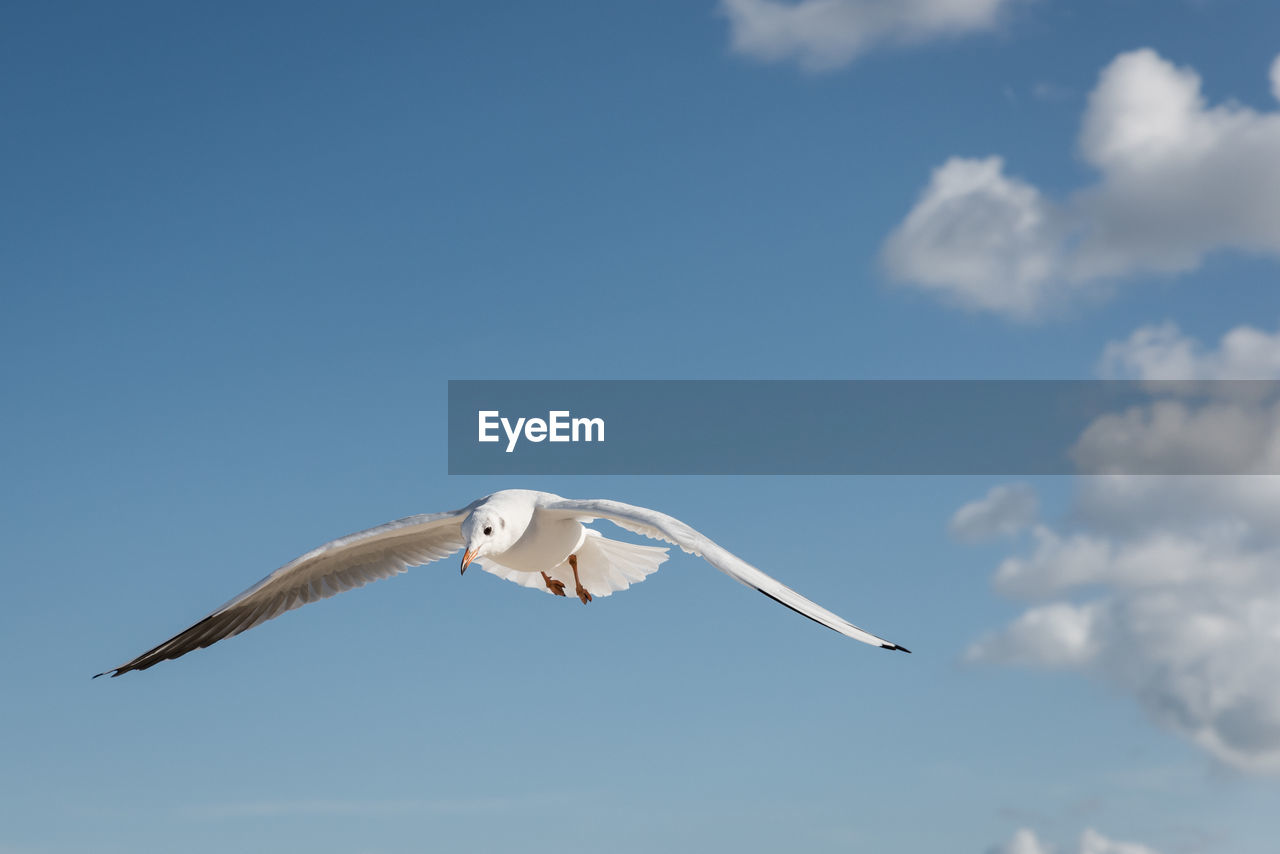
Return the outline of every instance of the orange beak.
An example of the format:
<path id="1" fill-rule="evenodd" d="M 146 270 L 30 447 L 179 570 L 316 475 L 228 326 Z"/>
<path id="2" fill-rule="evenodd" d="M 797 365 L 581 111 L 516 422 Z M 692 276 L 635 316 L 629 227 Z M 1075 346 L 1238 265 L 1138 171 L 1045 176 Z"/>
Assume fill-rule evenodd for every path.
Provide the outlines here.
<path id="1" fill-rule="evenodd" d="M 477 556 L 477 549 L 467 549 L 464 554 L 461 564 L 460 574 L 464 574 L 469 565 Z"/>

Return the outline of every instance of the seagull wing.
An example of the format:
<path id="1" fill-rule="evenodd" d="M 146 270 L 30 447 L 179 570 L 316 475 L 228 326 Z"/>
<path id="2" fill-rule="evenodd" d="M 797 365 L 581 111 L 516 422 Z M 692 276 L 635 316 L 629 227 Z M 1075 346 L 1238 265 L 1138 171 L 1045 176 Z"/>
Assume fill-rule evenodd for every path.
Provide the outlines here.
<path id="1" fill-rule="evenodd" d="M 544 511 L 574 516 L 582 520 L 605 519 L 629 531 L 678 546 L 686 552 L 701 557 L 713 566 L 741 583 L 751 587 L 800 614 L 850 638 L 887 649 L 909 650 L 863 630 L 813 602 L 730 552 L 681 521 L 658 511 L 609 500 L 573 500 L 554 497 L 544 507 Z"/>
<path id="2" fill-rule="evenodd" d="M 463 547 L 461 524 L 470 507 L 457 511 L 408 517 L 331 541 L 281 567 L 191 627 L 121 666 L 96 675 L 118 676 L 133 670 L 144 670 L 161 661 L 177 657 L 235 635 L 300 606 L 404 572 L 407 568 L 444 558 Z"/>

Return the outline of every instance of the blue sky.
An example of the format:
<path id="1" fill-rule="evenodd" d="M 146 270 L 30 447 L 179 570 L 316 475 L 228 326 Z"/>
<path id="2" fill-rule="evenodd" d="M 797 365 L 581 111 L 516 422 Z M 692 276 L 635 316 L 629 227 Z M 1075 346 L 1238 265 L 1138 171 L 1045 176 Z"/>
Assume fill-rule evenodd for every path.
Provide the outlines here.
<path id="1" fill-rule="evenodd" d="M 1102 854 L 1264 854 L 1275 840 L 1280 698 L 1259 688 L 1280 663 L 1269 609 L 1278 598 L 1271 479 L 1161 487 L 1044 478 L 1011 500 L 986 478 L 488 478 L 446 476 L 446 381 L 491 378 L 1030 378 L 1280 375 L 1276 127 L 1280 9 L 1249 2 L 918 0 L 913 17 L 854 0 L 821 6 L 709 1 L 622 4 L 265 4 L 199 9 L 160 3 L 11 5 L 0 12 L 1 220 L 0 384 L 5 398 L 0 515 L 10 547 L 0 622 L 9 686 L 0 711 L 0 852 L 309 852 L 773 850 Z M 636 589 L 585 608 L 442 563 L 290 615 L 207 650 L 116 681 L 86 678 L 166 638 L 283 562 L 332 537 L 411 513 L 445 510 L 510 485 L 664 508 L 834 610 L 915 650 L 913 657 L 879 653 L 822 631 L 683 555 Z M 1220 612 L 1180 621 L 1192 601 L 1222 603 Z"/>

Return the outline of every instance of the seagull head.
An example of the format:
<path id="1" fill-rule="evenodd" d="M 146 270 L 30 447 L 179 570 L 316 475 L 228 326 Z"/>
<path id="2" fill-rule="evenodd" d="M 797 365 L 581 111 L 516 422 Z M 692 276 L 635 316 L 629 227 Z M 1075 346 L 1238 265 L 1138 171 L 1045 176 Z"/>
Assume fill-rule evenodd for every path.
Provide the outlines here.
<path id="1" fill-rule="evenodd" d="M 476 559 L 487 554 L 501 553 L 512 543 L 505 518 L 491 508 L 481 507 L 471 513 L 462 523 L 461 530 L 466 542 L 466 547 L 461 564 L 461 572 L 465 573 L 468 566 Z"/>

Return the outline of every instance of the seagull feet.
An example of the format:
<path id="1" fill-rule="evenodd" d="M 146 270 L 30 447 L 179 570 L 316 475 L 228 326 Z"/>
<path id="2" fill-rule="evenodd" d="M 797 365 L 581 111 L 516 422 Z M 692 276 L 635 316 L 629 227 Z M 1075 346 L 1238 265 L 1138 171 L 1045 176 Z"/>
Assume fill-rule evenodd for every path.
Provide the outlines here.
<path id="1" fill-rule="evenodd" d="M 547 589 L 555 595 L 563 597 L 566 596 L 564 582 L 553 579 L 544 572 L 541 573 Z"/>
<path id="2" fill-rule="evenodd" d="M 578 597 L 583 604 L 589 603 L 593 598 L 592 596 L 581 583 L 578 573 L 577 559 L 575 553 L 568 556 L 568 562 L 572 569 L 575 581 L 575 591 Z"/>

